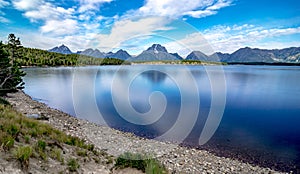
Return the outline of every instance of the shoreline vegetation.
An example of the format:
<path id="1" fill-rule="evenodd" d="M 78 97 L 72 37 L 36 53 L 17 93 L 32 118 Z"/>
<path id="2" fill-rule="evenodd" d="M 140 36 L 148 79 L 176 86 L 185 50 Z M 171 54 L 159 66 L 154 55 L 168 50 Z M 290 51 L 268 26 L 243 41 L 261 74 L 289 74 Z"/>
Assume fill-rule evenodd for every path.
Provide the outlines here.
<path id="1" fill-rule="evenodd" d="M 199 150 L 192 148 L 182 147 L 174 144 L 142 138 L 129 133 L 122 132 L 111 128 L 99 125 L 75 118 L 58 110 L 52 109 L 43 104 L 33 100 L 21 90 L 16 93 L 10 93 L 5 98 L 12 106 L 6 106 L 0 105 L 1 121 L 1 135 L 8 133 L 12 134 L 10 138 L 5 139 L 6 143 L 2 143 L 0 163 L 0 173 L 14 172 L 17 173 L 29 172 L 33 173 L 40 172 L 44 173 L 47 172 L 58 173 L 65 170 L 71 172 L 75 171 L 82 173 L 94 172 L 99 173 L 197 173 L 205 172 L 206 173 L 280 173 L 270 169 L 255 166 L 232 159 L 218 156 L 204 150 Z M 141 160 L 141 154 L 146 156 L 150 155 L 155 158 L 148 160 Z M 2 121 L 10 123 L 3 127 Z M 126 156 L 138 160 L 129 160 L 125 158 Z M 36 117 L 36 120 L 27 117 Z M 16 125 L 11 127 L 7 127 L 7 125 Z M 36 129 L 36 133 L 30 132 Z M 12 123 L 11 119 L 17 120 Z"/>

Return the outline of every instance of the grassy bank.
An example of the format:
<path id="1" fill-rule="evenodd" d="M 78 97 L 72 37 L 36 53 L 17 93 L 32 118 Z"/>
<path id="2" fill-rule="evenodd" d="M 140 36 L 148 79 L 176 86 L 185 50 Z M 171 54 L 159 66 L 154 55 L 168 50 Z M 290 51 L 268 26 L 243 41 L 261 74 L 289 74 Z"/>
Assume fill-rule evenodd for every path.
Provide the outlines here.
<path id="1" fill-rule="evenodd" d="M 75 171 L 80 167 L 76 159 L 76 158 L 91 155 L 96 162 L 100 162 L 99 151 L 95 150 L 93 145 L 87 144 L 78 138 L 66 135 L 66 134 L 51 127 L 50 125 L 42 123 L 36 120 L 28 118 L 17 112 L 12 109 L 5 100 L 1 99 L 0 110 L 0 135 L 1 157 L 6 156 L 8 160 L 14 160 L 18 161 L 22 170 L 28 170 L 31 159 L 38 159 L 46 162 L 51 159 L 62 164 L 67 166 L 65 167 L 71 171 Z M 70 149 L 70 153 L 63 153 L 65 148 Z M 105 157 L 110 158 L 107 154 L 102 153 Z"/>
<path id="2" fill-rule="evenodd" d="M 95 150 L 94 145 L 85 143 L 84 141 L 76 137 L 69 136 L 62 132 L 53 128 L 49 125 L 25 116 L 15 111 L 6 100 L 0 98 L 0 160 L 5 160 L 12 163 L 17 162 L 17 167 L 24 171 L 31 171 L 32 166 L 38 166 L 39 170 L 44 170 L 45 166 L 51 165 L 55 166 L 54 173 L 62 173 L 66 170 L 70 172 L 76 172 L 88 163 L 93 166 L 103 165 L 110 170 L 121 170 L 125 168 L 134 168 L 147 173 L 167 173 L 166 169 L 155 159 L 145 159 L 141 154 L 130 154 L 126 153 L 126 156 L 122 155 L 116 158 L 107 154 L 104 150 L 96 149 Z M 142 157 L 137 159 L 133 157 Z M 128 157 L 132 157 L 129 160 Z"/>

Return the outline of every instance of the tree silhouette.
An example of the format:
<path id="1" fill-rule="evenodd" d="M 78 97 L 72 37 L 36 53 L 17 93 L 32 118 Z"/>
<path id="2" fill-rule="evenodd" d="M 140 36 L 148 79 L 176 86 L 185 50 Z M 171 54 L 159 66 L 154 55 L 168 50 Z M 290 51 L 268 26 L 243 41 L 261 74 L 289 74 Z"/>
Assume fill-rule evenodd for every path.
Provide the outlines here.
<path id="1" fill-rule="evenodd" d="M 0 95 L 4 95 L 9 92 L 13 92 L 17 89 L 22 89 L 24 84 L 22 78 L 25 74 L 20 68 L 18 61 L 18 60 L 22 59 L 22 52 L 21 54 L 20 50 L 22 47 L 19 38 L 16 38 L 14 34 L 9 34 L 8 39 L 8 43 L 6 47 L 5 46 L 1 41 L 0 44 Z"/>

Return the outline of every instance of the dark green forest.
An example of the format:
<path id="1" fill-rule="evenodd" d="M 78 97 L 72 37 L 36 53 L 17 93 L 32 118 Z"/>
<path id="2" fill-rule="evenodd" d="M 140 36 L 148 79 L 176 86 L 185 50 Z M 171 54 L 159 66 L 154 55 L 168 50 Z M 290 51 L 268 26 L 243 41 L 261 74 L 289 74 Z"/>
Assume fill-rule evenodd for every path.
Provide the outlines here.
<path id="1" fill-rule="evenodd" d="M 15 60 L 19 65 L 24 66 L 70 66 L 91 65 L 113 65 L 128 64 L 128 63 L 123 61 L 123 60 L 112 58 L 105 58 L 103 59 L 99 58 L 95 58 L 87 56 L 75 54 L 62 54 L 58 53 L 50 52 L 44 50 L 32 48 L 21 47 L 18 51 L 18 52 L 21 56 Z M 8 49 L 8 45 L 4 45 L 4 48 Z"/>
<path id="2" fill-rule="evenodd" d="M 63 54 L 50 52 L 43 50 L 23 47 L 19 38 L 18 38 L 13 34 L 9 34 L 8 39 L 6 44 L 3 44 L 1 40 L 0 45 L 0 96 L 5 95 L 6 93 L 15 91 L 18 89 L 22 89 L 24 84 L 22 78 L 25 74 L 21 69 L 21 67 L 36 66 L 71 66 L 94 65 L 111 65 L 130 64 L 123 60 L 112 58 L 95 58 L 87 56 L 75 54 Z"/>
<path id="3" fill-rule="evenodd" d="M 19 42 L 17 47 L 15 48 L 13 53 L 11 52 L 11 48 L 10 44 L 2 44 L 2 42 L 1 41 L 1 46 L 6 52 L 10 53 L 14 54 L 14 62 L 20 66 L 71 66 L 92 65 L 112 65 L 129 64 L 129 63 L 119 59 L 111 58 L 97 58 L 76 54 L 63 54 L 51 52 L 44 50 L 33 48 L 29 48 L 23 47 L 20 40 L 13 35 L 15 34 L 9 34 L 12 36 Z"/>

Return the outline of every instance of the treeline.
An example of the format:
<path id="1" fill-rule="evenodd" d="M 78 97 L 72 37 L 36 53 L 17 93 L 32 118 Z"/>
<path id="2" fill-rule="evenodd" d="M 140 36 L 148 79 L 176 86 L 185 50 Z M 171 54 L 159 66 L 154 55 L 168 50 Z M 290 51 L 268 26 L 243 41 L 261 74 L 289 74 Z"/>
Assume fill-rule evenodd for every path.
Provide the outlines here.
<path id="1" fill-rule="evenodd" d="M 20 56 L 15 60 L 19 65 L 24 66 L 70 66 L 91 65 L 112 65 L 129 64 L 129 63 L 119 59 L 111 58 L 96 58 L 82 55 L 74 54 L 62 54 L 58 53 L 50 52 L 43 50 L 32 48 L 30 48 L 22 47 L 18 49 L 18 53 Z M 4 45 L 4 48 L 9 49 L 8 45 Z"/>
<path id="2" fill-rule="evenodd" d="M 77 56 L 77 64 L 75 65 L 122 65 L 128 65 L 131 63 L 120 59 L 112 58 L 96 58 L 88 56 L 74 54 Z"/>
<path id="3" fill-rule="evenodd" d="M 286 62 L 275 62 L 271 63 L 265 62 L 229 62 L 226 64 L 231 65 L 263 65 L 278 66 L 300 66 L 300 63 L 296 62 L 298 63 Z"/>

